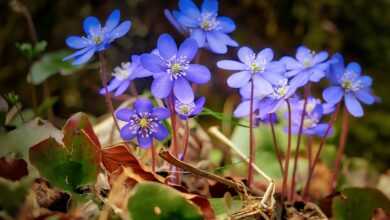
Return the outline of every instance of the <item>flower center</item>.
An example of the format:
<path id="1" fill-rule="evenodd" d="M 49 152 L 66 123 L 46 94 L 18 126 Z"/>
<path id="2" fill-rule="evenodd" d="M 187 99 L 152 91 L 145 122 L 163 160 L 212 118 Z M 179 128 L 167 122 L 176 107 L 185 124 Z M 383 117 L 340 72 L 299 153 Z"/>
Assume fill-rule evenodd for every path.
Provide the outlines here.
<path id="1" fill-rule="evenodd" d="M 355 80 L 357 76 L 355 73 L 351 72 L 346 72 L 343 76 L 341 80 L 341 86 L 347 91 L 358 91 L 361 87 L 361 83 L 359 80 Z"/>
<path id="2" fill-rule="evenodd" d="M 306 116 L 303 123 L 303 127 L 307 129 L 307 128 L 311 128 L 316 126 L 318 122 L 319 121 L 315 118 L 313 118 Z"/>
<path id="3" fill-rule="evenodd" d="M 150 114 L 152 113 L 146 112 L 142 112 L 144 113 L 135 114 L 131 117 L 129 122 L 130 126 L 129 128 L 133 133 L 137 133 L 143 137 L 148 137 L 153 134 L 158 126 L 158 119 L 155 117 Z"/>
<path id="4" fill-rule="evenodd" d="M 121 66 L 119 66 L 115 68 L 113 73 L 111 74 L 115 77 L 120 80 L 124 80 L 128 78 L 130 75 L 130 69 L 131 63 L 129 62 L 125 62 L 127 63 L 122 63 Z"/>
<path id="5" fill-rule="evenodd" d="M 201 28 L 206 31 L 211 31 L 217 28 L 217 27 L 219 23 L 217 20 L 215 15 L 211 13 L 206 13 L 202 15 L 200 25 Z"/>
<path id="6" fill-rule="evenodd" d="M 254 62 L 255 63 L 253 63 L 250 65 L 250 69 L 252 73 L 256 73 L 264 71 L 264 67 L 262 65 L 258 65 L 258 64 Z"/>
<path id="7" fill-rule="evenodd" d="M 189 115 L 193 112 L 195 108 L 195 104 L 193 103 L 186 104 L 182 103 L 181 103 L 178 101 L 176 101 L 175 108 L 178 113 L 184 115 L 188 116 Z"/>
<path id="8" fill-rule="evenodd" d="M 93 42 L 96 44 L 98 44 L 102 43 L 103 39 L 100 35 L 97 35 L 93 37 Z"/>
<path id="9" fill-rule="evenodd" d="M 184 76 L 186 75 L 186 71 L 189 67 L 189 62 L 186 57 L 181 57 L 179 58 L 173 58 L 172 60 L 168 61 L 168 73 L 171 74 L 171 79 L 174 80 L 182 76 Z"/>

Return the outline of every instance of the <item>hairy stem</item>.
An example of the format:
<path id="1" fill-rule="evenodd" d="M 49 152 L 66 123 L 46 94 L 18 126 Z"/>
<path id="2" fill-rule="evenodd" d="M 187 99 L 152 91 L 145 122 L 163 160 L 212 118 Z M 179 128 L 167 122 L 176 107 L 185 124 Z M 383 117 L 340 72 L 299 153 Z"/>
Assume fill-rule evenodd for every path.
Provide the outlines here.
<path id="1" fill-rule="evenodd" d="M 248 174 L 248 185 L 250 188 L 253 181 L 253 169 L 252 164 L 254 163 L 255 159 L 255 144 L 253 128 L 253 124 L 254 120 L 253 115 L 254 93 L 254 84 L 252 79 L 251 84 L 250 104 L 249 121 L 249 155 Z"/>
<path id="2" fill-rule="evenodd" d="M 105 99 L 106 105 L 110 112 L 114 121 L 115 125 L 119 132 L 120 128 L 119 125 L 114 113 L 114 109 L 112 101 L 110 92 L 108 91 L 106 73 L 106 60 L 104 54 L 101 52 L 100 54 L 99 52 L 100 70 L 100 76 L 105 92 Z M 110 138 L 111 140 L 112 138 L 112 134 Z"/>
<path id="3" fill-rule="evenodd" d="M 326 139 L 334 124 L 337 118 L 340 107 L 340 103 L 336 106 L 336 110 L 334 111 L 328 124 L 327 130 L 325 132 L 320 141 L 319 147 L 317 151 L 308 174 L 308 176 L 306 184 L 304 190 L 303 196 L 304 200 L 307 200 L 308 198 L 308 194 L 310 187 L 310 185 L 315 168 L 315 167 L 319 160 L 319 157 L 323 147 L 325 144 Z"/>
<path id="4" fill-rule="evenodd" d="M 308 167 L 309 172 L 312 164 L 312 148 L 313 138 L 311 137 L 309 137 L 306 145 L 307 151 Z"/>
<path id="5" fill-rule="evenodd" d="M 275 151 L 280 167 L 282 176 L 284 175 L 284 173 L 282 161 L 282 154 L 278 145 L 275 129 L 274 124 L 272 120 L 272 115 L 270 114 L 269 116 L 271 132 L 272 134 L 272 138 Z"/>
<path id="6" fill-rule="evenodd" d="M 171 123 L 172 129 L 172 147 L 171 151 L 173 155 L 177 158 L 178 158 L 178 151 L 177 132 L 177 126 L 176 113 L 174 105 L 174 98 L 172 93 L 168 98 L 168 105 L 170 112 Z M 176 184 L 180 184 L 180 176 L 179 172 L 175 172 L 175 176 Z"/>
<path id="7" fill-rule="evenodd" d="M 344 153 L 348 134 L 349 126 L 349 114 L 345 107 L 344 107 L 343 111 L 342 122 L 342 126 L 341 135 L 339 141 L 339 146 L 337 152 L 336 159 L 334 163 L 333 177 L 332 180 L 332 192 L 333 190 L 333 193 L 337 186 L 337 182 L 342 160 L 344 156 Z"/>
<path id="8" fill-rule="evenodd" d="M 155 173 L 156 171 L 156 155 L 154 141 L 152 140 L 151 150 L 152 162 L 152 172 Z"/>
<path id="9" fill-rule="evenodd" d="M 294 200 L 295 191 L 296 177 L 297 167 L 299 156 L 300 147 L 302 138 L 302 134 L 303 130 L 304 120 L 306 112 L 308 98 L 310 91 L 310 84 L 307 84 L 304 89 L 304 98 L 303 109 L 301 114 L 300 123 L 297 140 L 297 143 L 295 153 L 293 169 L 292 177 L 291 181 L 291 185 L 290 196 L 289 196 L 291 201 Z"/>
<path id="10" fill-rule="evenodd" d="M 290 100 L 286 100 L 288 109 L 288 141 L 287 152 L 285 160 L 284 168 L 284 174 L 282 186 L 282 197 L 285 198 L 287 193 L 287 183 L 288 177 L 289 163 L 291 151 L 291 138 L 292 134 L 291 129 L 291 105 L 289 101 Z"/>
<path id="11" fill-rule="evenodd" d="M 185 161 L 186 156 L 188 149 L 188 145 L 190 132 L 188 119 L 186 119 L 185 122 L 185 126 L 184 143 L 184 148 L 182 156 L 182 161 Z"/>

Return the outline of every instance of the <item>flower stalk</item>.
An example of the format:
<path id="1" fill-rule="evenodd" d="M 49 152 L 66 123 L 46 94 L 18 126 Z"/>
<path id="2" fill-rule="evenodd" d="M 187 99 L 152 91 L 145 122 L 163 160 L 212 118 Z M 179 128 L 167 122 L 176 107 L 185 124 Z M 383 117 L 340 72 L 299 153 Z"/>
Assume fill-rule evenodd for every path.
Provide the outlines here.
<path id="1" fill-rule="evenodd" d="M 287 183 L 288 177 L 289 163 L 291 152 L 291 141 L 292 133 L 291 110 L 291 105 L 289 100 L 287 98 L 286 103 L 287 101 L 288 113 L 288 141 L 287 152 L 285 160 L 284 168 L 284 173 L 282 187 L 282 196 L 283 198 L 286 197 L 287 191 Z"/>
<path id="2" fill-rule="evenodd" d="M 270 125 L 272 136 L 273 143 L 275 151 L 280 167 L 282 176 L 284 175 L 284 171 L 282 161 L 282 154 L 280 149 L 278 145 L 275 129 L 274 124 L 272 120 L 272 115 L 269 115 Z"/>
<path id="3" fill-rule="evenodd" d="M 168 106 L 170 113 L 171 122 L 172 130 L 172 146 L 171 151 L 173 156 L 174 154 L 174 157 L 178 158 L 178 151 L 177 132 L 177 119 L 174 103 L 174 97 L 172 93 L 168 98 Z M 175 174 L 175 179 L 177 184 L 181 183 L 180 182 L 180 176 L 179 172 L 174 172 Z M 174 168 L 172 165 L 171 169 L 172 173 Z"/>
<path id="4" fill-rule="evenodd" d="M 253 180 L 253 169 L 252 164 L 254 163 L 255 159 L 255 144 L 253 127 L 254 117 L 253 111 L 254 97 L 254 85 L 253 80 L 249 83 L 251 83 L 251 88 L 250 103 L 249 122 L 249 155 L 248 174 L 248 186 L 251 187 Z"/>
<path id="5" fill-rule="evenodd" d="M 184 142 L 184 148 L 182 156 L 182 161 L 185 161 L 187 152 L 188 151 L 189 139 L 190 132 L 188 119 L 185 120 L 185 125 Z"/>

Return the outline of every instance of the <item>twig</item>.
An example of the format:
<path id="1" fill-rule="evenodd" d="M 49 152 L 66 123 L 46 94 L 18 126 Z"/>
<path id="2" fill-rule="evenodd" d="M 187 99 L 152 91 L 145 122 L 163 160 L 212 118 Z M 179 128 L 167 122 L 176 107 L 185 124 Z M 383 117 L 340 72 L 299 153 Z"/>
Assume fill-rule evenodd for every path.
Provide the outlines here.
<path id="1" fill-rule="evenodd" d="M 214 174 L 206 171 L 201 170 L 187 163 L 181 161 L 176 158 L 166 150 L 161 150 L 159 154 L 159 156 L 169 163 L 177 167 L 192 173 L 193 174 L 199 176 L 219 182 L 232 188 L 233 188 L 239 192 L 243 193 L 247 190 L 253 194 L 256 194 L 256 192 L 252 191 L 250 188 L 244 190 L 243 185 L 237 183 L 233 181 Z"/>
<path id="2" fill-rule="evenodd" d="M 227 137 L 220 132 L 216 126 L 214 126 L 209 128 L 209 133 L 213 135 L 217 138 L 222 142 L 228 146 L 244 161 L 249 164 L 249 159 L 239 150 L 238 149 Z M 269 182 L 273 182 L 272 178 L 271 178 L 264 172 L 258 167 L 254 164 L 252 164 L 252 166 L 254 170 L 255 171 L 262 176 Z"/>

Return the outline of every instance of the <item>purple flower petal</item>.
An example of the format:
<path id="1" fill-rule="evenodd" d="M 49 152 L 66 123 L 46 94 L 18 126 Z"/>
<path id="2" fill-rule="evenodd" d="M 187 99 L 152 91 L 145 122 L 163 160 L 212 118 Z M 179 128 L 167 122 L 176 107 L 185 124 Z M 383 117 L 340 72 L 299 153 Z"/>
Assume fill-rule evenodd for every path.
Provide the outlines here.
<path id="1" fill-rule="evenodd" d="M 105 27 L 104 27 L 107 32 L 109 32 L 113 30 L 119 23 L 120 17 L 120 11 L 118 10 L 114 10 L 109 16 L 107 20 L 106 19 Z"/>
<path id="2" fill-rule="evenodd" d="M 265 60 L 267 64 L 268 63 L 271 62 L 274 56 L 274 54 L 272 50 L 273 49 L 267 48 L 266 48 L 262 50 L 257 54 L 256 59 L 257 62 L 262 62 L 260 61 Z"/>
<path id="3" fill-rule="evenodd" d="M 123 81 L 124 80 L 120 80 L 114 77 L 109 83 L 107 86 L 108 93 L 109 92 L 111 92 L 120 86 Z M 99 94 L 103 95 L 106 94 L 105 89 L 104 87 L 99 90 Z"/>
<path id="4" fill-rule="evenodd" d="M 202 13 L 204 13 L 217 14 L 218 10 L 218 1 L 216 0 L 204 0 L 202 4 L 201 9 Z"/>
<path id="5" fill-rule="evenodd" d="M 148 70 L 152 72 L 164 72 L 164 63 L 159 56 L 152 54 L 145 54 L 141 55 L 141 62 L 143 67 Z"/>
<path id="6" fill-rule="evenodd" d="M 191 28 L 195 28 L 199 26 L 197 19 L 195 19 L 183 13 L 178 12 L 180 13 L 175 13 L 175 16 L 179 23 L 184 26 L 187 27 Z"/>
<path id="7" fill-rule="evenodd" d="M 335 86 L 333 86 L 328 88 L 323 91 L 323 97 L 326 102 L 334 104 L 340 102 L 344 94 L 344 93 L 341 87 Z"/>
<path id="8" fill-rule="evenodd" d="M 225 54 L 227 51 L 227 47 L 225 42 L 224 41 L 223 37 L 221 37 L 221 33 L 214 31 L 210 32 L 208 32 L 206 33 L 206 37 L 208 44 L 210 48 L 214 53 L 221 54 Z"/>
<path id="9" fill-rule="evenodd" d="M 179 4 L 178 2 L 179 8 L 180 10 L 187 15 L 192 18 L 196 18 L 200 17 L 200 12 L 198 8 L 195 3 L 191 0 L 179 0 Z"/>
<path id="10" fill-rule="evenodd" d="M 253 76 L 254 90 L 254 97 L 258 98 L 262 98 L 274 92 L 272 85 L 266 80 L 262 77 L 256 76 L 254 78 Z"/>
<path id="11" fill-rule="evenodd" d="M 350 71 L 359 75 L 360 75 L 362 71 L 361 67 L 358 63 L 354 62 L 352 62 L 348 64 L 346 68 L 347 71 Z"/>
<path id="12" fill-rule="evenodd" d="M 351 93 L 346 93 L 344 99 L 346 107 L 349 113 L 355 117 L 362 117 L 364 114 L 363 109 L 361 105 L 354 95 Z"/>
<path id="13" fill-rule="evenodd" d="M 138 131 L 134 129 L 134 127 L 129 124 L 126 125 L 120 129 L 120 135 L 122 139 L 127 140 L 127 141 L 132 139 L 136 136 L 137 132 Z"/>
<path id="14" fill-rule="evenodd" d="M 199 47 L 203 47 L 205 43 L 206 37 L 206 36 L 205 32 L 201 29 L 197 28 L 198 29 L 194 29 L 191 33 L 191 38 L 195 39 L 197 42 Z"/>
<path id="15" fill-rule="evenodd" d="M 157 47 L 160 55 L 161 56 L 165 59 L 168 60 L 175 56 L 177 53 L 177 48 L 175 40 L 168 34 L 162 34 L 159 38 L 157 43 Z"/>
<path id="16" fill-rule="evenodd" d="M 286 56 L 282 58 L 281 59 L 280 61 L 284 63 L 287 70 L 293 70 L 303 68 L 303 65 L 293 58 L 291 57 Z"/>
<path id="17" fill-rule="evenodd" d="M 184 35 L 185 35 L 186 31 L 182 25 L 177 21 L 177 17 L 176 19 L 169 10 L 165 9 L 164 12 L 165 17 L 167 18 L 170 23 L 174 26 L 177 31 Z M 177 15 L 177 13 L 180 13 L 176 11 L 177 12 L 173 12 Z"/>
<path id="18" fill-rule="evenodd" d="M 222 60 L 217 62 L 217 66 L 222 69 L 229 70 L 247 70 L 248 67 L 244 64 L 240 62 L 232 60 Z"/>
<path id="19" fill-rule="evenodd" d="M 240 88 L 248 84 L 251 77 L 252 76 L 250 72 L 248 71 L 242 71 L 233 74 L 227 79 L 227 83 L 229 87 L 234 88 Z"/>
<path id="20" fill-rule="evenodd" d="M 219 27 L 221 31 L 225 33 L 229 33 L 233 32 L 236 28 L 236 26 L 233 20 L 229 18 L 224 16 L 221 16 L 217 18 L 217 20 L 219 23 Z"/>
<path id="21" fill-rule="evenodd" d="M 367 87 L 371 87 L 372 83 L 372 78 L 368 76 L 362 76 L 358 78 L 360 79 L 359 80 L 363 88 Z"/>
<path id="22" fill-rule="evenodd" d="M 75 49 L 79 49 L 87 47 L 89 44 L 88 40 L 85 38 L 84 38 L 77 36 L 71 36 L 67 38 L 66 39 L 66 44 L 71 48 Z"/>
<path id="23" fill-rule="evenodd" d="M 123 81 L 116 91 L 115 90 L 114 96 L 118 96 L 123 94 L 129 86 L 131 82 L 130 80 L 127 80 Z"/>
<path id="24" fill-rule="evenodd" d="M 190 64 L 188 70 L 185 72 L 187 73 L 185 77 L 187 79 L 192 82 L 199 84 L 203 84 L 206 83 L 210 80 L 211 74 L 208 68 L 202 65 L 196 64 Z"/>
<path id="25" fill-rule="evenodd" d="M 153 105 L 151 101 L 147 99 L 143 98 L 140 98 L 136 100 L 134 104 L 134 108 L 137 113 L 152 112 L 153 108 Z"/>
<path id="26" fill-rule="evenodd" d="M 198 50 L 198 46 L 197 41 L 191 38 L 187 38 L 180 46 L 177 55 L 177 57 L 186 57 L 186 60 L 191 61 L 195 56 Z"/>
<path id="27" fill-rule="evenodd" d="M 87 47 L 77 51 L 76 52 L 69 55 L 64 58 L 63 57 L 63 61 L 66 61 L 72 59 L 76 57 L 78 57 L 84 54 L 93 48 L 93 46 L 89 46 L 91 47 Z"/>
<path id="28" fill-rule="evenodd" d="M 306 59 L 310 59 L 312 57 L 311 52 L 308 48 L 304 46 L 300 46 L 297 50 L 296 57 L 299 62 L 303 63 L 305 60 Z"/>
<path id="29" fill-rule="evenodd" d="M 162 141 L 169 135 L 169 132 L 166 127 L 161 124 L 159 124 L 156 130 L 153 134 L 153 135 L 157 140 Z"/>
<path id="30" fill-rule="evenodd" d="M 156 108 L 154 108 L 152 112 L 153 116 L 157 117 L 159 120 L 163 120 L 169 117 L 170 115 L 170 113 L 168 109 L 160 107 Z"/>
<path id="31" fill-rule="evenodd" d="M 116 39 L 120 38 L 127 34 L 131 27 L 131 22 L 129 21 L 124 21 L 118 26 L 114 29 L 112 31 L 110 34 L 110 42 L 111 42 Z"/>
<path id="32" fill-rule="evenodd" d="M 80 65 L 85 63 L 88 62 L 95 53 L 95 47 L 90 48 L 85 54 L 84 54 L 80 56 L 76 57 L 75 58 L 73 62 L 71 63 L 74 65 Z"/>
<path id="33" fill-rule="evenodd" d="M 371 93 L 369 89 L 362 89 L 360 90 L 356 92 L 355 91 L 355 96 L 362 102 L 369 105 L 373 104 L 375 102 L 375 98 Z"/>
<path id="34" fill-rule="evenodd" d="M 164 75 L 158 78 L 155 78 L 151 86 L 151 91 L 154 96 L 161 99 L 168 97 L 169 94 L 171 93 L 173 82 L 168 74 L 164 74 Z"/>
<path id="35" fill-rule="evenodd" d="M 136 112 L 132 109 L 127 108 L 123 108 L 118 110 L 115 113 L 116 118 L 122 121 L 129 121 L 131 116 Z"/>
<path id="36" fill-rule="evenodd" d="M 324 51 L 323 51 L 321 52 L 320 52 L 314 56 L 313 61 L 314 64 L 316 64 L 320 63 L 324 61 L 328 58 L 328 53 Z"/>
<path id="37" fill-rule="evenodd" d="M 193 116 L 197 115 L 202 111 L 206 100 L 205 97 L 202 97 L 198 98 L 195 102 L 195 107 L 192 113 L 190 114 Z"/>
<path id="38" fill-rule="evenodd" d="M 234 111 L 234 116 L 239 118 L 242 117 L 248 116 L 250 113 L 250 101 L 244 101 L 242 102 L 238 105 Z M 255 109 L 255 106 L 253 106 L 253 109 Z"/>
<path id="39" fill-rule="evenodd" d="M 139 135 L 137 135 L 137 139 L 138 143 L 141 148 L 149 148 L 152 144 L 153 139 L 152 136 L 144 136 L 146 137 Z"/>
<path id="40" fill-rule="evenodd" d="M 254 60 L 256 56 L 252 49 L 248 47 L 241 47 L 238 51 L 238 57 L 240 61 L 248 66 L 250 66 Z"/>
<path id="41" fill-rule="evenodd" d="M 239 92 L 243 99 L 250 99 L 251 93 L 251 83 L 249 83 L 240 88 Z"/>
<path id="42" fill-rule="evenodd" d="M 310 78 L 310 72 L 306 71 L 301 71 L 301 72 L 294 76 L 295 77 L 291 79 L 290 84 L 298 88 L 299 87 L 301 87 L 307 84 Z"/>
<path id="43" fill-rule="evenodd" d="M 310 81 L 313 82 L 319 82 L 324 76 L 325 78 L 325 72 L 321 70 L 319 70 L 315 68 L 312 71 L 311 75 L 310 73 Z"/>
<path id="44" fill-rule="evenodd" d="M 88 34 L 93 36 L 97 34 L 101 29 L 101 25 L 99 21 L 96 17 L 90 16 L 86 18 L 85 17 L 83 24 L 84 32 Z"/>
<path id="45" fill-rule="evenodd" d="M 274 72 L 267 72 L 269 71 L 262 73 L 263 78 L 269 82 L 274 85 L 280 85 L 287 79 L 284 77 L 278 73 Z"/>
<path id="46" fill-rule="evenodd" d="M 194 98 L 194 93 L 193 93 L 191 85 L 189 84 L 187 80 L 181 77 L 174 81 L 173 91 L 176 98 L 181 102 L 187 104 L 193 102 Z"/>

